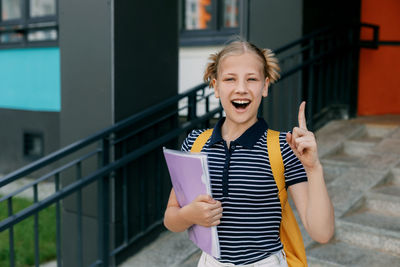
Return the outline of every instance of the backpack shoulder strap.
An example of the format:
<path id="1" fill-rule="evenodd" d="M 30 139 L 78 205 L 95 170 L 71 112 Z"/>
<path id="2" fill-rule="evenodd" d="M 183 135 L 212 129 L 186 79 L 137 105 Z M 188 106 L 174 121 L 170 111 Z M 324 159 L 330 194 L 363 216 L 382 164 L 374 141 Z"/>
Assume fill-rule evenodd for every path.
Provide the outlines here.
<path id="1" fill-rule="evenodd" d="M 280 147 L 279 138 L 280 132 L 269 129 L 268 128 L 267 135 L 267 144 L 268 154 L 270 162 L 272 173 L 278 188 L 279 194 L 281 195 L 282 190 L 285 190 L 284 166 Z M 286 199 L 281 199 L 280 198 L 281 202 L 286 201 Z"/>
<path id="2" fill-rule="evenodd" d="M 200 134 L 196 139 L 192 146 L 191 150 L 189 151 L 194 152 L 201 152 L 201 151 L 203 147 L 210 137 L 212 135 L 213 129 L 208 129 Z"/>
<path id="3" fill-rule="evenodd" d="M 280 228 L 280 238 L 283 245 L 289 267 L 305 267 L 308 265 L 301 233 L 294 214 L 289 204 L 287 191 L 285 186 L 284 167 L 283 160 L 280 148 L 279 137 L 280 133 L 279 132 L 268 129 L 267 136 L 267 144 L 268 154 L 273 175 L 279 191 L 279 198 L 282 210 L 282 218 Z"/>

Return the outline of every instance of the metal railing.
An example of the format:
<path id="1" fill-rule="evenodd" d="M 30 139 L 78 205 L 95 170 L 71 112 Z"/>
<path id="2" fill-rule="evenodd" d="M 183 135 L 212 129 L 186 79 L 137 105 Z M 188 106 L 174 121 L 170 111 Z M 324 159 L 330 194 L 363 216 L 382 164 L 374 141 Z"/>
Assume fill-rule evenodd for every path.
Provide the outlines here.
<path id="1" fill-rule="evenodd" d="M 61 165 L 45 175 L 35 178 L 31 182 L 14 192 L 2 197 L 0 202 L 7 201 L 8 209 L 8 217 L 0 222 L 0 232 L 9 230 L 10 266 L 15 266 L 14 239 L 14 226 L 32 215 L 35 219 L 35 240 L 34 244 L 35 256 L 35 265 L 39 266 L 39 238 L 37 223 L 40 211 L 51 205 L 56 205 L 56 226 L 57 266 L 62 266 L 61 246 L 62 238 L 61 233 L 62 201 L 67 210 L 71 208 L 66 199 L 74 193 L 76 198 L 75 209 L 77 222 L 76 259 L 74 266 L 85 266 L 92 265 L 109 266 L 111 258 L 162 223 L 164 205 L 170 189 L 168 174 L 160 174 L 157 178 L 159 184 L 164 184 L 164 190 L 157 186 L 153 188 L 141 186 L 143 191 L 156 191 L 158 209 L 155 215 L 153 207 L 149 211 L 144 200 L 140 204 L 140 212 L 144 214 L 152 213 L 152 219 L 145 219 L 147 223 L 139 222 L 139 228 L 133 229 L 131 217 L 129 208 L 128 175 L 132 164 L 141 157 L 155 153 L 158 157 L 157 164 L 153 167 L 158 170 L 165 169 L 159 153 L 162 146 L 168 145 L 183 133 L 194 127 L 208 127 L 212 119 L 217 116 L 221 116 L 222 109 L 218 107 L 210 110 L 209 97 L 214 94 L 203 84 L 185 93 L 169 99 L 115 124 L 111 127 L 59 150 L 0 179 L 0 188 L 24 177 L 34 177 L 35 172 L 46 166 L 57 163 Z M 82 254 L 83 248 L 81 236 L 85 234 L 82 230 L 82 196 L 82 191 L 96 183 L 98 187 L 97 198 L 98 211 L 96 215 L 98 226 L 98 258 L 89 264 L 85 263 Z M 123 225 L 119 240 L 110 240 L 110 221 L 112 217 L 109 206 L 111 202 L 110 196 L 111 184 L 120 183 L 123 189 L 120 209 L 122 213 L 121 220 Z M 22 192 L 33 187 L 33 204 L 17 213 L 13 213 L 13 199 Z M 163 127 L 168 129 L 163 135 L 138 145 L 132 144 L 137 139 L 143 139 L 142 135 L 146 135 L 158 127 Z M 41 184 L 50 181 L 54 182 L 54 193 L 39 201 L 38 194 Z M 178 112 L 185 110 L 190 115 L 185 119 L 178 120 Z M 181 102 L 191 103 L 178 108 L 177 105 Z M 198 116 L 200 104 L 204 114 Z M 71 175 L 73 181 L 65 183 L 62 178 L 71 180 Z M 110 242 L 117 244 L 110 249 Z M 141 169 L 133 166 L 134 171 Z M 72 159 L 65 162 L 71 155 Z"/>
<path id="2" fill-rule="evenodd" d="M 313 130 L 320 128 L 324 123 L 330 120 L 355 116 L 357 104 L 357 93 L 358 61 L 359 51 L 361 47 L 374 49 L 378 48 L 379 40 L 379 26 L 364 23 L 353 25 L 336 25 L 323 28 L 286 45 L 274 50 L 279 60 L 282 73 L 279 82 L 270 88 L 269 95 L 264 101 L 264 116 L 272 128 L 289 131 L 297 124 L 297 110 L 301 100 L 307 100 L 306 111 L 308 127 Z M 372 28 L 372 38 L 368 40 L 360 40 L 360 31 L 364 28 Z"/>
<path id="3" fill-rule="evenodd" d="M 210 97 L 214 94 L 204 83 L 184 93 L 173 97 L 115 124 L 111 127 L 61 149 L 0 179 L 0 188 L 13 183 L 24 177 L 32 177 L 31 182 L 15 191 L 0 198 L 0 203 L 7 202 L 8 216 L 0 222 L 0 233 L 8 230 L 10 254 L 9 258 L 10 266 L 15 266 L 15 254 L 14 229 L 18 223 L 30 217 L 34 216 L 34 237 L 35 265 L 39 266 L 40 245 L 38 224 L 40 212 L 47 207 L 54 205 L 56 214 L 56 230 L 57 266 L 106 266 L 115 265 L 118 261 L 117 256 L 159 229 L 162 224 L 163 215 L 170 188 L 169 179 L 162 154 L 162 146 L 176 147 L 180 140 L 191 128 L 209 128 L 215 119 L 222 116 L 221 106 L 211 107 Z M 353 101 L 347 93 L 355 91 L 351 75 L 355 68 L 351 65 L 354 54 L 361 45 L 374 46 L 377 41 L 377 27 L 373 25 L 363 25 L 374 29 L 376 39 L 362 44 L 359 40 L 359 26 L 340 30 L 329 28 L 308 35 L 275 51 L 282 65 L 283 72 L 280 81 L 273 87 L 272 99 L 277 95 L 276 90 L 284 91 L 292 88 L 291 94 L 298 94 L 295 100 L 305 97 L 311 105 L 307 105 L 310 125 L 315 128 L 323 119 L 327 111 L 336 105 L 351 107 Z M 87 233 L 83 229 L 83 220 L 85 216 L 90 217 L 97 229 L 96 255 L 87 258 L 84 254 L 83 236 Z M 33 188 L 32 205 L 14 213 L 13 201 L 22 192 Z M 38 198 L 41 185 L 50 181 L 54 183 L 54 192 L 42 199 Z M 69 248 L 71 255 L 64 256 L 62 246 L 67 234 L 72 236 L 73 246 Z M 62 229 L 73 220 L 75 232 L 67 233 Z M 54 166 L 52 171 L 42 175 L 39 171 L 48 166 Z M 331 86 L 332 81 L 342 84 L 343 90 L 335 91 L 339 86 Z M 323 80 L 326 75 L 334 76 L 339 75 L 340 79 Z M 321 88 L 331 88 L 322 95 Z M 337 57 L 343 54 L 349 54 L 347 58 Z M 267 115 L 273 106 L 267 106 Z M 335 59 L 344 63 L 334 63 Z M 187 116 L 179 116 L 183 111 Z M 337 36 L 347 37 L 342 39 Z"/>

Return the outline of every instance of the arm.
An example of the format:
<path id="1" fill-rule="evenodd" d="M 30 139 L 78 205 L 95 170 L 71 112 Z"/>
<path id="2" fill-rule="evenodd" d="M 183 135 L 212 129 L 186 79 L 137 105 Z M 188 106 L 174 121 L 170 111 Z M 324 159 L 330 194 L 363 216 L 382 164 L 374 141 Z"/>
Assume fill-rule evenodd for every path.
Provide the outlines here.
<path id="1" fill-rule="evenodd" d="M 180 232 L 184 231 L 188 228 L 194 224 L 203 225 L 201 226 L 209 227 L 218 225 L 222 216 L 222 209 L 220 201 L 215 201 L 211 196 L 207 195 L 200 195 L 194 200 L 189 204 L 181 208 L 176 198 L 173 188 L 171 191 L 164 218 L 164 226 L 171 231 L 176 232 Z"/>
<path id="2" fill-rule="evenodd" d="M 323 173 L 323 169 L 318 157 L 316 140 L 313 133 L 307 130 L 304 112 L 305 108 L 305 101 L 300 105 L 299 114 L 299 127 L 295 127 L 292 134 L 288 133 L 286 138 L 288 143 L 295 154 L 299 159 L 303 165 L 307 174 L 308 182 L 295 184 L 289 187 L 289 191 L 292 197 L 304 226 L 311 238 L 318 242 L 323 243 L 328 242 L 334 233 L 334 210 L 325 185 Z"/>

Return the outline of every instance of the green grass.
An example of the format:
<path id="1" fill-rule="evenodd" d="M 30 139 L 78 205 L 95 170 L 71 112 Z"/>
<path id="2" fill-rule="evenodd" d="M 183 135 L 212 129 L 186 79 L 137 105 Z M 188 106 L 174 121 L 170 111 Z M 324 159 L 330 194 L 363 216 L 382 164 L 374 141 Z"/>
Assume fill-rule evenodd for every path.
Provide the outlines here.
<path id="1" fill-rule="evenodd" d="M 15 266 L 32 266 L 35 262 L 34 237 L 34 216 L 30 216 L 30 217 L 18 223 L 14 227 L 14 240 L 15 262 Z M 54 205 L 42 210 L 39 214 L 39 244 L 40 262 L 46 262 L 56 258 L 56 210 Z M 6 230 L 0 233 L 0 266 L 9 266 L 9 230 Z M 13 210 L 14 214 L 31 205 L 33 202 L 25 199 L 17 198 L 13 198 Z M 8 217 L 8 210 L 7 201 L 0 202 L 0 221 Z"/>

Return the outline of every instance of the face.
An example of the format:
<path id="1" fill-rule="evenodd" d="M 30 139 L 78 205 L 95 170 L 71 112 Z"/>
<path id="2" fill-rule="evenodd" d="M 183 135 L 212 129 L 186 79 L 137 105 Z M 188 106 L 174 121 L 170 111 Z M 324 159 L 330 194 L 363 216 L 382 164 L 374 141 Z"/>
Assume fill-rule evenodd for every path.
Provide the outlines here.
<path id="1" fill-rule="evenodd" d="M 268 94 L 268 88 L 269 82 L 268 78 L 264 77 L 263 70 L 263 65 L 260 59 L 253 53 L 245 53 L 241 55 L 229 55 L 220 62 L 218 72 L 217 79 L 212 81 L 215 91 L 215 96 L 220 99 L 226 115 L 226 123 L 241 127 L 249 127 L 257 121 L 257 112 L 263 96 L 266 97 Z"/>

